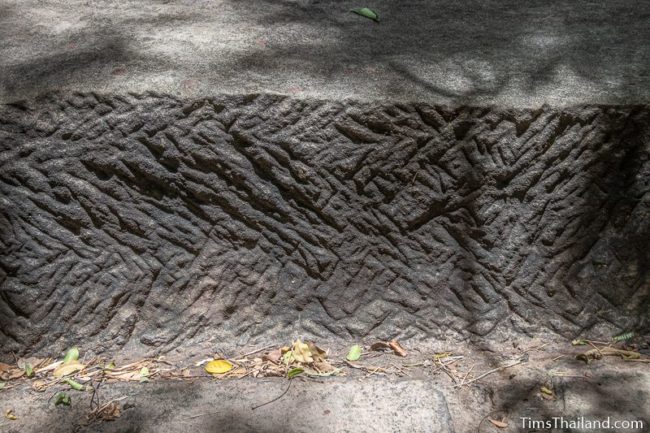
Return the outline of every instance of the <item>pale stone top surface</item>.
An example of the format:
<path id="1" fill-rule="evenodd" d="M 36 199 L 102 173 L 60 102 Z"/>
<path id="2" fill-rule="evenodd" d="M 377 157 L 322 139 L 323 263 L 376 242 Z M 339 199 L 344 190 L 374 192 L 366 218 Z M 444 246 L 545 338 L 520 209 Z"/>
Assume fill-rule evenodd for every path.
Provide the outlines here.
<path id="1" fill-rule="evenodd" d="M 132 0 L 0 0 L 0 103 L 31 97 L 53 90 L 111 92 L 162 92 L 183 97 L 195 97 L 225 93 L 276 93 L 323 99 L 398 100 L 450 104 L 533 106 L 544 104 L 564 106 L 586 103 L 609 104 L 647 103 L 650 99 L 650 2 L 625 0 L 524 2 L 517 0 L 424 1 L 348 0 Z M 370 6 L 382 16 L 380 25 L 348 12 L 354 6 Z"/>

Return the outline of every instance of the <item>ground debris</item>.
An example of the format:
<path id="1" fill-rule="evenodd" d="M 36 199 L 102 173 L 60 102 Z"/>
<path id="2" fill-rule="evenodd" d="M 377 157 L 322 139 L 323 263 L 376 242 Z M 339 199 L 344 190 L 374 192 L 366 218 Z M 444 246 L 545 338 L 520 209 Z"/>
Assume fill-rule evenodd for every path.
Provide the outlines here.
<path id="1" fill-rule="evenodd" d="M 15 415 L 13 407 L 5 411 L 5 418 L 7 418 L 9 420 L 14 421 L 18 419 L 19 418 Z"/>
<path id="2" fill-rule="evenodd" d="M 506 428 L 508 427 L 508 423 L 507 423 L 505 418 L 500 419 L 502 420 L 497 420 L 492 418 L 488 418 L 488 421 L 496 427 L 499 428 Z"/>
<path id="3" fill-rule="evenodd" d="M 381 351 L 387 349 L 392 350 L 395 355 L 403 357 L 407 357 L 407 352 L 401 345 L 397 340 L 394 339 L 388 342 L 380 341 L 375 343 L 371 345 L 371 350 L 376 351 Z"/>
<path id="4" fill-rule="evenodd" d="M 606 356 L 620 356 L 623 360 L 627 361 L 632 360 L 641 360 L 641 355 L 639 352 L 627 350 L 612 348 L 614 347 L 594 347 L 594 348 L 583 353 L 577 355 L 575 359 L 581 360 L 589 364 L 594 360 L 599 360 Z"/>

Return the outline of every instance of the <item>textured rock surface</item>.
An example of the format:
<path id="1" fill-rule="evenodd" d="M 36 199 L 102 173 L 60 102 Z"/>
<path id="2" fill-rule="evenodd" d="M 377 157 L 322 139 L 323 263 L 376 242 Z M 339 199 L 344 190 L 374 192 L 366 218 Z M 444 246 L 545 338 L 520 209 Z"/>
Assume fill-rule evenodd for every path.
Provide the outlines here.
<path id="1" fill-rule="evenodd" d="M 237 342 L 298 333 L 320 337 L 438 337 L 497 336 L 552 331 L 568 336 L 589 330 L 638 327 L 648 330 L 650 242 L 650 110 L 648 106 L 521 110 L 486 108 L 448 108 L 418 104 L 386 105 L 299 100 L 276 96 L 226 96 L 213 99 L 181 100 L 163 96 L 64 94 L 0 107 L 0 346 L 4 353 L 60 349 L 79 339 L 100 349 L 147 345 L 160 350 L 209 338 Z"/>

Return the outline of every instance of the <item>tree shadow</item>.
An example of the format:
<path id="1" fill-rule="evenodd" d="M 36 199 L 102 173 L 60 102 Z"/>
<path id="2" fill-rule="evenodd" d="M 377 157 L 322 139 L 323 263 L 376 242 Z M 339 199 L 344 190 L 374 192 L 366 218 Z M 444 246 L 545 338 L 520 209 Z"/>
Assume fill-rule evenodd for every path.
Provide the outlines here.
<path id="1" fill-rule="evenodd" d="M 458 4 L 442 4 L 438 2 L 377 2 L 375 7 L 384 18 L 379 25 L 345 12 L 354 4 L 346 2 L 245 0 L 231 3 L 249 20 L 263 26 L 273 26 L 274 30 L 264 37 L 269 46 L 252 48 L 234 61 L 233 68 L 247 67 L 261 74 L 272 74 L 287 64 L 301 65 L 294 75 L 297 83 L 309 78 L 324 85 L 328 80 L 349 77 L 362 83 L 361 77 L 365 77 L 368 88 L 378 88 L 377 94 L 389 100 L 409 98 L 456 105 L 488 104 L 497 96 L 516 101 L 515 91 L 530 96 L 530 100 L 543 102 L 546 97 L 563 104 L 581 95 L 562 94 L 560 99 L 552 95 L 556 88 L 597 86 L 600 93 L 595 100 L 614 99 L 623 103 L 638 99 L 633 84 L 648 75 L 650 49 L 641 41 L 650 37 L 648 29 L 639 18 L 648 14 L 631 5 L 613 4 L 600 8 L 585 8 L 580 4 L 555 1 L 538 6 L 519 2 L 475 1 Z M 381 78 L 389 81 L 373 82 L 373 73 L 378 71 Z M 413 98 L 414 89 L 420 89 L 423 98 Z"/>
<path id="2" fill-rule="evenodd" d="M 21 60 L 3 67 L 3 87 L 15 99 L 40 93 L 45 89 L 91 85 L 99 89 L 122 74 L 152 76 L 174 72 L 200 79 L 216 73 L 226 89 L 263 88 L 272 82 L 268 90 L 290 94 L 327 87 L 327 93 L 345 99 L 348 82 L 357 83 L 360 95 L 368 94 L 374 99 L 424 101 L 457 105 L 483 105 L 492 103 L 541 105 L 545 101 L 564 106 L 576 102 L 626 103 L 648 99 L 646 88 L 650 50 L 644 41 L 650 39 L 650 31 L 645 23 L 649 13 L 645 5 L 617 2 L 590 8 L 588 2 L 569 3 L 557 0 L 538 5 L 513 1 L 472 1 L 459 4 L 430 1 L 376 1 L 373 5 L 383 17 L 380 25 L 347 12 L 357 4 L 347 1 L 293 0 L 240 0 L 221 3 L 228 20 L 236 19 L 246 34 L 219 36 L 235 38 L 239 45 L 232 49 L 227 44 L 218 50 L 199 45 L 193 62 L 184 57 L 185 32 L 197 37 L 203 27 L 220 25 L 203 10 L 211 6 L 198 2 L 184 6 L 170 2 L 143 2 L 142 10 L 97 14 L 82 31 L 72 32 L 70 44 L 82 47 L 65 49 L 59 36 L 46 42 L 53 53 Z M 17 16 L 16 11 L 5 5 L 6 28 L 14 34 L 29 34 L 41 23 Z M 219 83 L 212 83 L 204 91 L 219 94 Z M 147 28 L 154 36 L 125 34 Z M 241 70 L 253 82 L 242 83 Z M 167 40 L 160 37 L 161 32 L 174 32 Z M 176 55 L 164 51 L 176 45 Z M 8 52 L 25 47 L 7 47 Z"/>

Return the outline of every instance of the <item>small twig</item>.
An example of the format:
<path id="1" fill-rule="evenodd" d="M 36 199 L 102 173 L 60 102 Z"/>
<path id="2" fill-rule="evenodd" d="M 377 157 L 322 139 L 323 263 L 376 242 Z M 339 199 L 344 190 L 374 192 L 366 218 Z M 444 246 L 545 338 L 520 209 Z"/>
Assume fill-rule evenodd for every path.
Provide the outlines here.
<path id="1" fill-rule="evenodd" d="M 421 363 L 407 364 L 403 364 L 403 367 L 408 368 L 418 367 L 425 366 L 425 362 L 419 362 Z"/>
<path id="2" fill-rule="evenodd" d="M 538 346 L 535 346 L 528 348 L 527 349 L 523 351 L 523 353 L 527 353 L 535 350 L 539 350 L 543 348 L 549 344 L 550 343 L 546 342 Z"/>
<path id="3" fill-rule="evenodd" d="M 434 360 L 434 365 L 436 365 L 436 361 L 439 365 L 436 368 L 431 371 L 431 373 L 434 373 L 440 370 L 445 368 L 445 367 L 453 364 L 463 359 L 463 357 L 459 357 L 459 358 L 451 360 L 448 362 L 444 363 L 440 360 Z"/>
<path id="4" fill-rule="evenodd" d="M 524 360 L 520 359 L 508 365 L 507 365 L 495 368 L 486 372 L 471 380 L 463 384 L 462 385 L 468 385 L 477 381 L 489 375 L 502 370 L 521 364 Z M 460 385 L 455 385 L 455 387 L 457 387 L 462 386 Z"/>
<path id="5" fill-rule="evenodd" d="M 443 368 L 442 371 L 446 373 L 451 379 L 454 384 L 458 384 L 457 383 L 457 379 L 451 372 L 451 371 L 445 368 Z M 456 386 L 458 385 L 454 385 Z"/>
<path id="6" fill-rule="evenodd" d="M 100 403 L 100 400 L 99 395 L 97 392 L 103 383 L 105 379 L 105 374 L 103 369 L 102 371 L 102 375 L 96 388 L 93 385 L 93 392 L 91 398 L 90 405 L 90 409 L 93 410 L 93 404 L 94 402 L 96 406 L 95 408 L 99 407 Z M 96 404 L 95 401 L 95 395 L 97 395 L 97 399 Z"/>
<path id="7" fill-rule="evenodd" d="M 472 365 L 468 371 L 462 379 L 461 382 L 460 386 L 463 386 L 469 375 L 472 371 L 473 370 L 475 365 Z"/>
<path id="8" fill-rule="evenodd" d="M 108 407 L 113 403 L 123 400 L 127 398 L 127 396 L 121 396 L 123 397 L 116 398 L 111 400 L 100 407 L 96 410 L 97 414 L 101 412 Z"/>
<path id="9" fill-rule="evenodd" d="M 263 347 L 241 355 L 240 354 L 240 358 L 244 358 L 251 355 L 255 354 L 268 349 L 275 347 L 275 345 L 269 345 L 264 347 Z"/>
<path id="10" fill-rule="evenodd" d="M 151 362 L 158 362 L 155 360 L 150 358 L 146 358 L 123 366 L 113 368 L 108 371 L 112 373 L 117 372 L 121 372 L 137 366 L 140 366 L 148 361 Z"/>
<path id="11" fill-rule="evenodd" d="M 493 415 L 500 413 L 504 413 L 504 411 L 498 410 L 489 413 L 482 418 L 477 427 L 477 433 L 480 433 L 480 429 L 482 424 L 485 420 L 489 418 Z"/>
<path id="12" fill-rule="evenodd" d="M 404 369 L 397 365 L 393 363 L 394 364 L 390 364 L 396 369 L 396 371 L 408 377 L 411 377 Z"/>
<path id="13" fill-rule="evenodd" d="M 453 362 L 446 363 L 442 363 L 441 359 L 436 361 L 440 364 L 440 367 L 445 374 L 447 374 L 456 385 L 457 383 L 457 379 L 455 376 L 448 367 L 448 365 L 452 364 Z"/>
<path id="14" fill-rule="evenodd" d="M 259 408 L 274 402 L 282 398 L 289 390 L 291 386 L 292 380 L 289 380 L 289 383 L 285 390 L 277 397 L 269 401 L 253 407 L 252 406 L 251 410 L 255 410 Z"/>
<path id="15" fill-rule="evenodd" d="M 583 341 L 590 344 L 600 344 L 604 345 L 611 346 L 612 342 L 610 340 L 609 342 L 603 341 L 590 340 L 584 339 Z"/>
<path id="16" fill-rule="evenodd" d="M 577 378 L 581 378 L 586 380 L 590 380 L 590 376 L 584 375 L 576 375 L 564 372 L 554 372 L 552 371 L 547 374 L 552 377 L 562 377 Z"/>
<path id="17" fill-rule="evenodd" d="M 364 376 L 366 377 L 369 377 L 376 374 L 383 375 L 387 374 L 386 373 L 386 370 L 380 367 L 375 367 L 373 370 L 367 369 L 364 370 L 368 373 Z"/>
<path id="18" fill-rule="evenodd" d="M 591 342 L 592 341 L 587 340 L 587 343 L 590 345 L 602 356 L 603 354 L 599 348 Z"/>
<path id="19" fill-rule="evenodd" d="M 352 368 L 356 369 L 360 369 L 365 371 L 371 374 L 375 374 L 381 371 L 381 373 L 385 373 L 386 369 L 383 368 L 378 366 L 367 366 L 357 365 L 351 362 L 346 360 L 345 364 Z"/>

